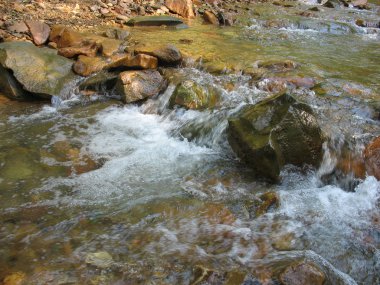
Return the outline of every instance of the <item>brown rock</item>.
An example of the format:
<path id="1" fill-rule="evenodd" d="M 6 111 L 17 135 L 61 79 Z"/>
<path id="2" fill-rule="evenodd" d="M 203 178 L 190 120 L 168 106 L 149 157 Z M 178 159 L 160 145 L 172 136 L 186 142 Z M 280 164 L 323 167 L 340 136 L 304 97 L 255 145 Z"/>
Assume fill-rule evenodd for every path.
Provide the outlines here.
<path id="1" fill-rule="evenodd" d="M 23 272 L 16 272 L 11 274 L 7 276 L 6 276 L 3 282 L 4 285 L 21 285 L 23 282 L 26 276 Z"/>
<path id="2" fill-rule="evenodd" d="M 365 148 L 364 153 L 364 157 L 366 169 L 369 175 L 372 175 L 376 177 L 376 179 L 380 180 L 380 137 L 377 137 Z"/>
<path id="3" fill-rule="evenodd" d="M 82 33 L 77 32 L 61 26 L 53 26 L 51 31 L 50 40 L 57 43 L 58 48 L 75 47 L 79 47 L 91 45 L 92 43 L 96 43 L 101 51 L 103 55 L 109 57 L 116 53 L 121 49 L 122 41 L 101 36 Z"/>
<path id="4" fill-rule="evenodd" d="M 185 18 L 193 18 L 195 17 L 193 9 L 192 1 L 190 0 L 166 0 L 165 3 L 166 7 L 171 11 Z"/>
<path id="5" fill-rule="evenodd" d="M 139 101 L 143 99 L 157 95 L 166 87 L 166 83 L 164 79 L 158 71 L 152 70 L 147 70 L 143 71 L 130 71 L 122 72 L 119 76 L 118 81 L 116 85 L 116 89 L 122 96 L 123 102 L 128 103 Z"/>
<path id="6" fill-rule="evenodd" d="M 107 69 L 116 67 L 121 66 L 124 61 L 130 57 L 124 54 L 117 54 L 108 58 L 102 57 L 90 57 L 82 55 L 79 56 L 77 61 L 74 63 L 73 68 L 74 72 L 82 76 L 86 77 L 94 73 Z"/>
<path id="7" fill-rule="evenodd" d="M 325 274 L 318 268 L 314 265 L 310 263 L 299 263 L 301 264 L 290 265 L 280 276 L 281 282 L 285 285 L 323 285 L 325 278 Z"/>
<path id="8" fill-rule="evenodd" d="M 133 57 L 130 57 L 124 61 L 123 62 L 122 66 L 125 66 L 130 68 L 147 69 L 156 69 L 158 66 L 158 59 L 155 57 L 149 55 L 143 54 L 139 54 Z"/>
<path id="9" fill-rule="evenodd" d="M 53 25 L 51 28 L 50 36 L 49 37 L 49 41 L 56 43 L 58 42 L 63 32 L 66 28 L 65 26 L 61 25 Z"/>
<path id="10" fill-rule="evenodd" d="M 44 22 L 38 21 L 29 20 L 25 21 L 25 22 L 27 26 L 28 26 L 34 42 L 37 45 L 42 45 L 46 43 L 49 37 L 50 33 L 50 27 L 46 24 Z"/>
<path id="11" fill-rule="evenodd" d="M 208 23 L 215 25 L 219 25 L 219 21 L 218 19 L 215 15 L 215 14 L 210 11 L 205 11 L 204 15 L 203 16 L 204 20 Z"/>
<path id="12" fill-rule="evenodd" d="M 95 57 L 99 48 L 99 46 L 95 43 L 94 42 L 87 45 L 86 45 L 79 47 L 69 47 L 61 48 L 58 50 L 58 54 L 68 58 L 73 58 L 79 55 L 84 55 L 90 57 Z"/>

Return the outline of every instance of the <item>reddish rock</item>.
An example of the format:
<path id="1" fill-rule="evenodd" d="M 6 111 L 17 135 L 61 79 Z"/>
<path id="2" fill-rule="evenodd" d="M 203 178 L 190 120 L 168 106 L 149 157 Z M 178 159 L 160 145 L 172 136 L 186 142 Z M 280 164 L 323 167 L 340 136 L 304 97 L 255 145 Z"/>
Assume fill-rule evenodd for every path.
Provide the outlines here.
<path id="1" fill-rule="evenodd" d="M 49 37 L 51 31 L 49 26 L 43 22 L 39 21 L 28 20 L 26 21 L 25 22 L 27 26 L 28 26 L 34 42 L 37 45 L 42 45 L 46 43 Z"/>
<path id="2" fill-rule="evenodd" d="M 166 7 L 171 11 L 185 18 L 193 18 L 195 17 L 193 9 L 193 5 L 191 0 L 166 0 L 165 3 Z"/>
<path id="3" fill-rule="evenodd" d="M 325 274 L 318 268 L 314 265 L 310 263 L 301 263 L 299 264 L 291 265 L 280 275 L 280 279 L 283 285 L 323 285 L 325 278 Z"/>
<path id="4" fill-rule="evenodd" d="M 376 177 L 376 179 L 380 180 L 380 137 L 376 137 L 365 149 L 364 152 L 364 157 L 366 169 L 368 174 Z"/>
<path id="5" fill-rule="evenodd" d="M 215 25 L 219 25 L 219 21 L 215 14 L 210 11 L 205 11 L 204 15 L 203 16 L 204 20 L 208 23 Z"/>

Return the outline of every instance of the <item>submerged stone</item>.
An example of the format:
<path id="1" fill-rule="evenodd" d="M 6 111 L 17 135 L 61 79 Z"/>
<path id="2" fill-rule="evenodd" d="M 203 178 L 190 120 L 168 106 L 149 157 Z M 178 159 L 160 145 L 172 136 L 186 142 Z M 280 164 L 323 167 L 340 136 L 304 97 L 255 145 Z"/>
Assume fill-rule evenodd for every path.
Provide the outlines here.
<path id="1" fill-rule="evenodd" d="M 199 110 L 213 107 L 217 104 L 219 97 L 216 91 L 210 87 L 204 87 L 191 80 L 187 80 L 179 84 L 174 91 L 169 104 L 171 108 L 177 105 L 184 107 L 188 109 L 195 109 Z"/>
<path id="2" fill-rule="evenodd" d="M 114 262 L 112 257 L 109 253 L 105 251 L 100 251 L 102 252 L 90 253 L 86 256 L 85 262 L 90 265 L 103 269 L 105 269 L 111 267 Z"/>
<path id="3" fill-rule="evenodd" d="M 322 148 L 323 138 L 321 130 L 313 113 L 311 108 L 305 104 L 297 102 L 293 97 L 287 94 L 279 94 L 261 102 L 255 105 L 249 105 L 245 107 L 233 118 L 229 119 L 229 123 L 227 131 L 228 135 L 228 140 L 235 153 L 245 162 L 250 165 L 257 174 L 263 177 L 274 181 L 278 180 L 280 171 L 283 166 L 287 164 L 292 164 L 298 166 L 305 164 L 309 164 L 314 166 L 318 166 L 322 158 Z"/>
<path id="4" fill-rule="evenodd" d="M 49 98 L 52 96 L 60 96 L 60 94 L 66 84 L 75 79 L 75 75 L 72 70 L 73 61 L 70 60 L 58 55 L 55 50 L 44 48 L 36 48 L 33 44 L 25 42 L 9 42 L 0 44 L 0 63 L 4 69 L 11 73 L 17 81 L 22 85 L 23 89 L 40 97 Z M 8 84 L 9 89 L 13 87 Z M 9 78 L 9 74 L 5 77 Z M 3 79 L 3 84 L 6 83 Z"/>
<path id="5" fill-rule="evenodd" d="M 163 26 L 161 25 L 170 26 L 175 26 L 184 24 L 182 20 L 178 18 L 169 16 L 139 16 L 141 17 L 136 17 L 128 21 L 126 24 L 130 26 Z"/>

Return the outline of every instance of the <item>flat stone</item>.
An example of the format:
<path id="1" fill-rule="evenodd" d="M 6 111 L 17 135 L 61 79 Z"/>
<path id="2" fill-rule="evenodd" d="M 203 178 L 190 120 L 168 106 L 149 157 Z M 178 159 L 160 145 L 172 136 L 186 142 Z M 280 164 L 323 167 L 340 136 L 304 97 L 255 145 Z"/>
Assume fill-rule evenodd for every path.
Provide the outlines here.
<path id="1" fill-rule="evenodd" d="M 170 26 L 175 26 L 179 25 L 184 24 L 183 21 L 178 18 L 173 17 L 169 16 L 140 16 L 142 17 L 137 17 L 133 18 L 126 23 L 127 25 L 132 26 L 163 26 L 161 25 Z"/>

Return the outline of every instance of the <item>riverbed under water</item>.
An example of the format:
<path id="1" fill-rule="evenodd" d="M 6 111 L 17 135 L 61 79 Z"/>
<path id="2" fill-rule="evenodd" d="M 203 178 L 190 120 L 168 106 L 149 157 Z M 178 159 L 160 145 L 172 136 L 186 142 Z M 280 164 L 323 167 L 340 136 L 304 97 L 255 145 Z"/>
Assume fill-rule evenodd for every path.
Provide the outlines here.
<path id="1" fill-rule="evenodd" d="M 327 182 L 320 178 L 333 169 L 344 148 L 353 154 L 360 154 L 365 144 L 380 133 L 380 124 L 377 118 L 380 106 L 380 35 L 378 29 L 360 28 L 354 25 L 354 14 L 369 20 L 379 18 L 375 12 L 349 9 L 345 12 L 325 11 L 313 19 L 296 15 L 307 7 L 284 8 L 255 5 L 253 15 L 246 14 L 240 27 L 218 29 L 194 21 L 187 30 L 171 30 L 137 29 L 133 33 L 133 40 L 173 43 L 197 60 L 180 69 L 165 70 L 169 77 L 192 79 L 201 84 L 211 85 L 220 92 L 222 103 L 214 110 L 196 111 L 168 108 L 168 100 L 175 87 L 171 83 L 165 93 L 137 105 L 122 105 L 115 94 L 101 92 L 91 97 L 81 96 L 75 88 L 69 89 L 69 100 L 55 100 L 54 104 L 13 102 L 1 97 L 0 105 L 0 280 L 12 272 L 24 272 L 27 284 L 278 284 L 278 274 L 292 262 L 306 260 L 316 263 L 327 276 L 326 284 L 380 284 L 380 216 L 379 211 L 380 183 L 373 176 L 357 180 L 348 175 Z M 237 159 L 228 144 L 225 132 L 228 118 L 245 105 L 257 102 L 271 95 L 238 71 L 268 61 L 292 60 L 301 65 L 297 69 L 269 76 L 307 76 L 315 78 L 319 83 L 316 89 L 297 88 L 290 91 L 296 98 L 312 106 L 320 124 L 329 141 L 325 146 L 325 157 L 320 169 L 287 167 L 281 172 L 281 183 L 273 185 L 254 177 L 251 171 Z M 270 191 L 279 195 L 279 205 L 259 217 L 254 211 L 259 195 Z M 213 74 L 213 65 L 224 66 L 226 74 Z M 282 23 L 272 24 L 277 19 Z"/>

